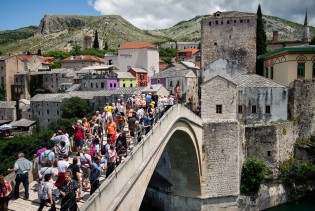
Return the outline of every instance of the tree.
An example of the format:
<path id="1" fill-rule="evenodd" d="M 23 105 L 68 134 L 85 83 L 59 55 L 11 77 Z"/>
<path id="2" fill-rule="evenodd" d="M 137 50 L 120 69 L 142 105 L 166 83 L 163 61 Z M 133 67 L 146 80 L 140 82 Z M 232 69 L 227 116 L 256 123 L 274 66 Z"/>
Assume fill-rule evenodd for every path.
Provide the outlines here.
<path id="1" fill-rule="evenodd" d="M 314 36 L 311 40 L 310 45 L 315 45 L 315 38 Z"/>
<path id="2" fill-rule="evenodd" d="M 105 43 L 104 50 L 108 50 L 108 42 L 106 41 Z"/>
<path id="3" fill-rule="evenodd" d="M 260 186 L 264 181 L 268 174 L 268 169 L 264 161 L 254 157 L 249 157 L 244 163 L 242 168 L 241 177 L 241 182 L 240 189 L 241 193 L 250 196 L 254 196 L 258 193 Z"/>
<path id="4" fill-rule="evenodd" d="M 261 7 L 259 3 L 257 11 L 257 17 L 256 36 L 256 56 L 257 56 L 261 55 L 267 52 L 266 49 L 266 35 L 264 27 L 264 22 L 262 16 Z M 263 60 L 257 60 L 256 63 L 256 73 L 260 75 L 263 75 Z"/>
<path id="5" fill-rule="evenodd" d="M 37 54 L 38 56 L 42 56 L 41 49 L 38 49 Z"/>
<path id="6" fill-rule="evenodd" d="M 81 118 L 85 116 L 88 113 L 89 109 L 87 101 L 82 99 L 78 97 L 71 97 L 71 98 L 64 100 L 63 104 L 61 106 L 62 114 L 62 118 L 75 118 L 73 117 Z"/>
<path id="7" fill-rule="evenodd" d="M 93 48 L 98 49 L 99 49 L 98 33 L 96 29 L 94 39 Z"/>

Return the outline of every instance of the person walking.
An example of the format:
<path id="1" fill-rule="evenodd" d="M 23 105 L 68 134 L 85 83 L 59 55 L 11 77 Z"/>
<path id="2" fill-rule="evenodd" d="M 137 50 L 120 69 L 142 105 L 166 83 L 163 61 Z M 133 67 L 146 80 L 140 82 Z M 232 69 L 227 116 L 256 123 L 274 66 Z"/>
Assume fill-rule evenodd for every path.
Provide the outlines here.
<path id="1" fill-rule="evenodd" d="M 8 211 L 8 205 L 9 201 L 11 198 L 12 193 L 12 189 L 11 185 L 9 181 L 5 180 L 3 175 L 0 175 L 0 210 L 3 211 Z"/>
<path id="2" fill-rule="evenodd" d="M 76 191 L 79 187 L 79 185 L 76 181 L 72 180 L 71 174 L 72 173 L 68 171 L 66 172 L 65 173 L 65 182 L 63 186 L 61 188 L 60 193 L 62 197 L 60 211 L 77 211 L 78 207 L 77 204 L 76 195 Z"/>
<path id="3" fill-rule="evenodd" d="M 78 121 L 74 127 L 74 138 L 73 138 L 75 142 L 75 144 L 77 151 L 77 156 L 80 156 L 81 148 L 82 148 L 84 143 L 85 131 L 83 127 L 81 126 L 80 122 L 79 123 Z"/>
<path id="4" fill-rule="evenodd" d="M 23 184 L 25 191 L 25 199 L 28 200 L 29 198 L 29 178 L 28 173 L 31 169 L 32 167 L 32 163 L 27 159 L 25 157 L 24 153 L 18 153 L 18 158 L 14 165 L 14 168 L 11 169 L 10 167 L 8 170 L 10 172 L 15 172 L 16 174 L 14 191 L 14 195 L 15 199 L 19 198 L 19 187 L 21 183 Z"/>
<path id="5" fill-rule="evenodd" d="M 90 195 L 92 195 L 99 186 L 100 173 L 101 173 L 102 168 L 100 164 L 101 164 L 101 159 L 98 155 L 94 160 L 94 161 L 91 166 L 90 181 L 91 187 L 90 191 Z"/>
<path id="6" fill-rule="evenodd" d="M 40 206 L 38 210 L 38 211 L 42 211 L 46 203 L 49 203 L 51 207 L 50 210 L 51 211 L 56 211 L 55 202 L 52 195 L 52 185 L 50 182 L 52 175 L 50 174 L 46 174 L 44 177 L 44 181 L 40 186 L 38 192 L 39 197 L 40 201 Z"/>

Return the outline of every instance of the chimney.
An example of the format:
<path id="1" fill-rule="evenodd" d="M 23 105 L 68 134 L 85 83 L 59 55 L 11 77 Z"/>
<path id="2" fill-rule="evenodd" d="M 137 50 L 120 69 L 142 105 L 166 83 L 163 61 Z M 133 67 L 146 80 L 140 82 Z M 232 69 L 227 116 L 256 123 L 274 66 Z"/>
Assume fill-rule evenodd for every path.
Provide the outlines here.
<path id="1" fill-rule="evenodd" d="M 279 31 L 273 31 L 273 42 L 278 42 L 278 36 L 279 38 L 278 32 Z"/>

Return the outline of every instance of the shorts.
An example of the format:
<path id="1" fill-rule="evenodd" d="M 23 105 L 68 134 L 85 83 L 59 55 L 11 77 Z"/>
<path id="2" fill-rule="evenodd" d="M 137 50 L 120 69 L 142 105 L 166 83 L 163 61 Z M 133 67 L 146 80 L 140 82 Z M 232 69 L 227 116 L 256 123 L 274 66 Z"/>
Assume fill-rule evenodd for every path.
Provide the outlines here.
<path id="1" fill-rule="evenodd" d="M 85 179 L 89 179 L 90 169 L 91 168 L 81 168 L 82 172 L 82 176 L 83 180 Z"/>
<path id="2" fill-rule="evenodd" d="M 76 140 L 75 142 L 75 146 L 78 147 L 83 147 L 84 142 L 82 141 L 84 140 Z"/>

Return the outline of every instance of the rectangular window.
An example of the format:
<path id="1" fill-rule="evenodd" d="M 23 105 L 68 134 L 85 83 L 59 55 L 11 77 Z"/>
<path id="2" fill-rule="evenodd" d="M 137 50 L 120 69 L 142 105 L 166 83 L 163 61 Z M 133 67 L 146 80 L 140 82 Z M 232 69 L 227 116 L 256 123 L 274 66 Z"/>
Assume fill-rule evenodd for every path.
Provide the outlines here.
<path id="1" fill-rule="evenodd" d="M 47 115 L 49 115 L 49 110 L 47 110 Z"/>
<path id="2" fill-rule="evenodd" d="M 238 105 L 238 113 L 241 114 L 243 113 L 243 106 L 242 105 Z"/>
<path id="3" fill-rule="evenodd" d="M 270 74 L 270 79 L 273 79 L 274 77 L 274 69 L 275 68 L 271 67 Z"/>
<path id="4" fill-rule="evenodd" d="M 93 88 L 93 83 L 91 83 L 91 88 Z"/>
<path id="5" fill-rule="evenodd" d="M 271 156 L 271 151 L 267 151 L 268 158 L 269 157 Z"/>
<path id="6" fill-rule="evenodd" d="M 268 78 L 269 77 L 269 73 L 268 75 L 269 71 L 269 68 L 267 66 L 265 69 L 265 77 Z"/>
<path id="7" fill-rule="evenodd" d="M 256 105 L 252 105 L 252 113 L 257 113 L 257 109 Z"/>
<path id="8" fill-rule="evenodd" d="M 231 21 L 227 20 L 227 24 L 230 24 L 230 22 Z"/>
<path id="9" fill-rule="evenodd" d="M 315 63 L 313 63 L 312 70 L 312 76 L 314 79 L 315 75 Z"/>
<path id="10" fill-rule="evenodd" d="M 57 115 L 59 115 L 59 110 L 57 110 Z"/>
<path id="11" fill-rule="evenodd" d="M 266 105 L 265 112 L 266 113 L 270 114 L 271 113 L 271 109 L 270 105 Z"/>
<path id="12" fill-rule="evenodd" d="M 298 78 L 302 78 L 305 77 L 305 63 L 298 63 L 297 70 L 297 76 Z"/>
<path id="13" fill-rule="evenodd" d="M 222 105 L 216 105 L 216 113 L 218 114 L 222 114 Z"/>

